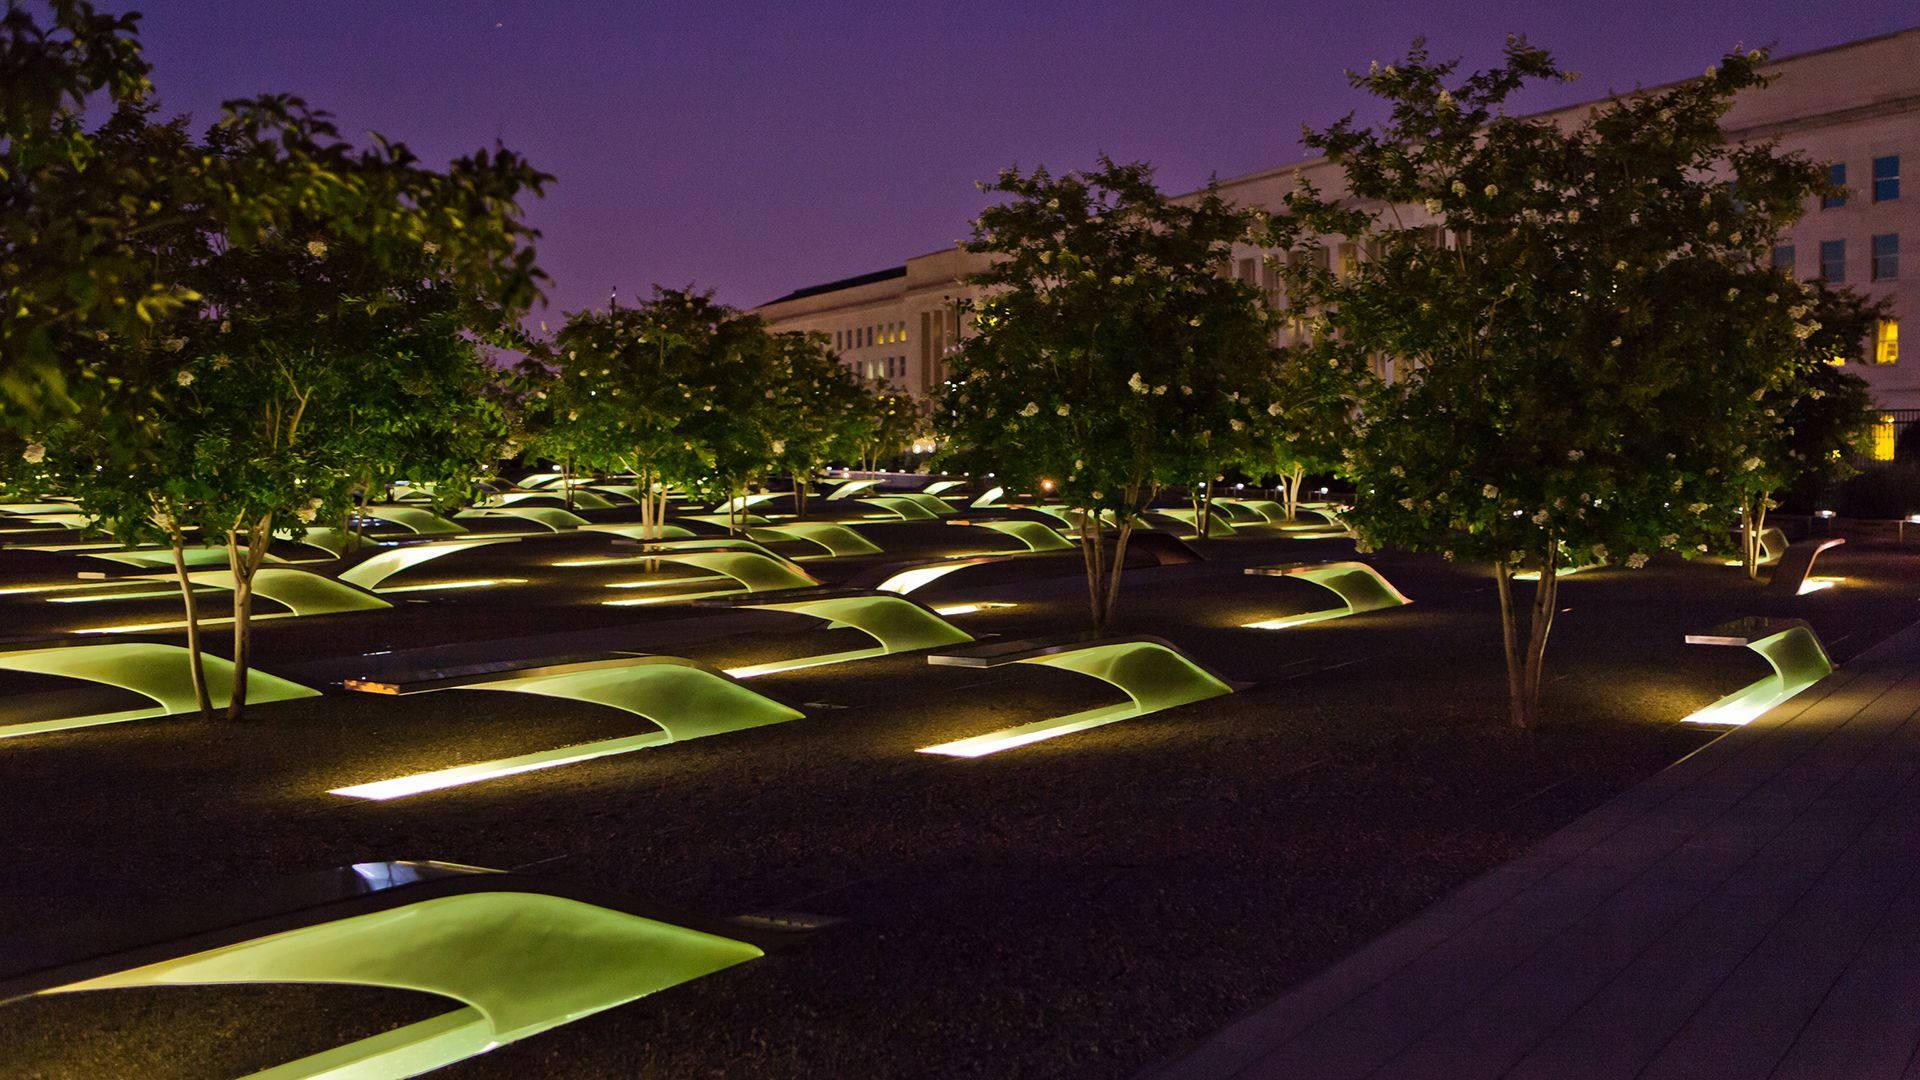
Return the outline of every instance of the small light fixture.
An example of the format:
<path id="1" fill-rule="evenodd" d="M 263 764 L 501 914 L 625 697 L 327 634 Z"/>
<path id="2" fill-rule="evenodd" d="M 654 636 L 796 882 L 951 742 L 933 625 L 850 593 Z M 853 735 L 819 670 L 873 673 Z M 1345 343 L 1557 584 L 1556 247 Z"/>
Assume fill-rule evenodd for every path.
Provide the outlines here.
<path id="1" fill-rule="evenodd" d="M 1830 520 L 1836 516 L 1836 512 L 1830 509 L 1823 509 L 1815 512 L 1817 517 Z"/>

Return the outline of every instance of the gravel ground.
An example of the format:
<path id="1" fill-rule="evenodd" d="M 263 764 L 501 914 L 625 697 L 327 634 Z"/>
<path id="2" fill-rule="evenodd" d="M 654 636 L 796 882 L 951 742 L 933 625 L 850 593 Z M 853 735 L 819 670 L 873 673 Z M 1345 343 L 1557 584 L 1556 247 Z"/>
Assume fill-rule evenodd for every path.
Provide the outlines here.
<path id="1" fill-rule="evenodd" d="M 1713 736 L 1678 719 L 1766 671 L 1748 651 L 1684 646 L 1681 635 L 1738 614 L 1796 614 L 1811 621 L 1841 663 L 1916 618 L 1915 555 L 1862 537 L 1821 560 L 1844 586 L 1782 601 L 1725 567 L 1674 563 L 1580 575 L 1563 584 L 1541 731 L 1507 730 L 1491 581 L 1442 562 L 1388 554 L 1369 558 L 1417 603 L 1408 608 L 1275 632 L 1240 625 L 1325 605 L 1326 594 L 1303 582 L 1242 576 L 1244 564 L 1350 554 L 1350 545 L 1255 531 L 1205 545 L 1208 563 L 1128 571 L 1123 629 L 1169 637 L 1247 691 L 971 761 L 915 754 L 915 748 L 1113 700 L 1111 689 L 1070 673 L 1021 666 L 983 671 L 933 667 L 910 655 L 760 677 L 751 687 L 806 711 L 804 720 L 380 804 L 325 795 L 342 784 L 636 731 L 633 716 L 525 695 L 450 691 L 398 699 L 344 694 L 259 708 L 245 724 L 150 721 L 0 743 L 6 877 L 0 881 L 0 966 L 11 972 L 142 929 L 147 911 L 329 865 L 379 858 L 428 858 L 549 873 L 715 916 L 784 909 L 843 919 L 801 945 L 450 1067 L 445 1076 L 1120 1077 L 1167 1058 Z M 263 665 L 323 667 L 360 652 L 568 631 L 638 641 L 721 666 L 851 647 L 858 635 L 796 616 L 592 604 L 634 566 L 552 568 L 593 543 L 567 537 L 478 550 L 413 580 L 516 575 L 525 586 L 458 592 L 381 613 L 263 622 L 256 633 Z M 0 1072 L 52 1077 L 233 1075 L 422 1017 L 446 1004 L 423 995 L 337 987 L 113 991 L 15 1003 L 0 1026 Z M 933 604 L 1012 603 L 953 618 L 976 635 L 1036 636 L 1079 629 L 1085 593 L 1071 560 L 957 572 L 915 595 Z M 1005 548 L 977 531 L 930 524 L 876 528 L 890 555 Z M 75 617 L 11 596 L 0 611 L 23 636 Z M 0 678 L 10 712 L 47 707 L 48 679 Z M 842 580 L 885 559 L 808 561 L 826 580 Z M 8 582 L 47 573 L 46 565 L 0 557 Z"/>

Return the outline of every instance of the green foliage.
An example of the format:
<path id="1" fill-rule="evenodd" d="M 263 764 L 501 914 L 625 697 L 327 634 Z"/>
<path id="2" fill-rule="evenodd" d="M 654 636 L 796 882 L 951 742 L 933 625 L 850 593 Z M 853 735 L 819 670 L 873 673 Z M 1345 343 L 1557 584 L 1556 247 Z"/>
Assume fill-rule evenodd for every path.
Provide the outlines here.
<path id="1" fill-rule="evenodd" d="M 1162 195 L 1144 164 L 1120 165 L 1103 158 L 1095 171 L 1063 173 L 1005 171 L 987 189 L 1007 198 L 981 215 L 968 250 L 996 256 L 991 268 L 972 278 L 982 297 L 962 305 L 973 313 L 975 333 L 963 342 L 935 418 L 950 460 L 995 469 L 1013 489 L 1036 490 L 1048 480 L 1071 507 L 1110 512 L 1121 522 L 1119 541 L 1106 553 L 1095 528 L 1087 537 L 1090 597 L 1096 628 L 1111 619 L 1125 542 L 1135 516 L 1167 485 L 1210 477 L 1236 454 L 1228 435 L 1266 357 L 1270 332 L 1258 292 L 1216 273 L 1233 243 L 1253 236 L 1256 215 L 1230 206 L 1212 189 L 1180 205 Z"/>
<path id="2" fill-rule="evenodd" d="M 1763 400 L 1793 378 L 1785 356 L 1816 328 L 1774 272 L 1759 268 L 1778 234 L 1824 184 L 1815 165 L 1766 145 L 1726 145 L 1718 126 L 1735 92 L 1760 85 L 1761 51 L 1729 55 L 1700 80 L 1603 102 L 1581 121 L 1506 116 L 1505 99 L 1528 81 L 1564 77 L 1547 53 L 1510 39 L 1505 66 L 1461 79 L 1417 44 L 1405 61 L 1352 76 L 1354 85 L 1390 105 L 1390 120 L 1376 131 L 1343 121 L 1306 139 L 1341 168 L 1353 199 L 1336 205 L 1303 188 L 1274 230 L 1280 247 L 1311 246 L 1325 233 L 1345 237 L 1369 255 L 1351 274 L 1338 275 L 1306 259 L 1289 268 L 1290 293 L 1310 318 L 1317 349 L 1352 358 L 1392 355 L 1409 373 L 1370 403 L 1346 463 L 1363 496 L 1349 518 L 1367 541 L 1495 564 L 1501 586 L 1517 724 L 1532 722 L 1556 568 L 1610 560 L 1637 567 L 1658 550 L 1706 551 L 1725 543 L 1746 475 L 1760 467 L 1754 433 L 1765 419 Z M 1544 568 L 1527 649 L 1517 647 L 1506 584 L 1522 563 Z M 1454 242 L 1440 247 L 1432 225 L 1445 229 Z"/>
<path id="3" fill-rule="evenodd" d="M 1070 505 L 1132 516 L 1166 485 L 1213 474 L 1212 464 L 1230 459 L 1216 443 L 1238 401 L 1253 390 L 1252 371 L 1262 366 L 1270 333 L 1257 291 L 1216 273 L 1231 244 L 1249 238 L 1256 217 L 1228 205 L 1211 189 L 1189 205 L 1171 203 L 1154 185 L 1149 168 L 1102 160 L 1098 169 L 1053 176 L 1042 168 L 1025 175 L 1010 169 L 986 188 L 1009 198 L 982 214 L 968 250 L 999 256 L 992 268 L 973 278 L 983 297 L 969 303 L 976 332 L 963 342 L 935 419 L 945 440 L 992 463 L 1013 487 L 1032 489 L 1048 478 Z"/>

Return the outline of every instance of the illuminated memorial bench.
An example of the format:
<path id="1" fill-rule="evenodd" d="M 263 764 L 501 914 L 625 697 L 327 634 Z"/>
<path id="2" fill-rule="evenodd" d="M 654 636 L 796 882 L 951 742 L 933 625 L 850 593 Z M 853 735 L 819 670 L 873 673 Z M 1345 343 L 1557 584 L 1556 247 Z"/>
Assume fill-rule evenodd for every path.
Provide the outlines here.
<path id="1" fill-rule="evenodd" d="M 387 609 L 393 605 L 363 589 L 310 571 L 283 566 L 262 566 L 252 578 L 252 594 L 288 608 L 286 612 L 256 612 L 251 616 L 254 621 L 291 617 L 336 614 Z M 228 569 L 190 571 L 186 578 L 195 587 L 231 592 L 235 587 L 234 574 Z M 73 631 L 82 634 L 134 633 L 184 628 L 184 619 L 160 622 L 92 627 Z M 101 601 L 147 599 L 178 594 L 175 590 L 166 590 L 118 596 L 98 596 Z M 142 575 L 128 580 L 168 583 L 177 581 L 175 575 Z M 232 622 L 231 617 L 201 617 L 202 627 Z"/>
<path id="2" fill-rule="evenodd" d="M 1071 550 L 1077 545 L 1054 528 L 1042 522 L 1022 519 L 979 520 L 975 519 L 952 519 L 949 524 L 979 527 L 1004 534 L 1020 541 L 1029 551 L 1046 552 Z"/>
<path id="3" fill-rule="evenodd" d="M 876 479 L 850 479 L 841 483 L 832 491 L 826 494 L 825 499 L 830 500 L 837 500 L 850 498 L 875 486 L 880 482 Z"/>
<path id="4" fill-rule="evenodd" d="M 994 732 L 921 748 L 917 752 L 962 757 L 977 757 L 1231 693 L 1238 687 L 1207 671 L 1168 642 L 1152 637 L 1089 639 L 1052 643 L 1027 640 L 996 642 L 964 650 L 928 655 L 930 665 L 983 669 L 1017 663 L 1034 664 L 1074 672 L 1104 681 L 1125 693 L 1129 701 L 1019 725 Z"/>
<path id="5" fill-rule="evenodd" d="M 730 528 L 736 523 L 743 527 L 767 525 L 773 523 L 766 516 L 749 513 L 741 513 L 731 520 L 727 514 L 673 514 L 672 516 L 686 520 L 700 522 L 724 528 Z"/>
<path id="6" fill-rule="evenodd" d="M 1190 508 L 1166 508 L 1146 511 L 1145 516 L 1151 521 L 1158 519 L 1170 521 L 1191 531 L 1194 536 L 1198 536 L 1198 514 Z M 1222 515 L 1214 514 L 1209 522 L 1208 537 L 1215 539 L 1234 537 L 1238 531 L 1235 526 Z"/>
<path id="7" fill-rule="evenodd" d="M 523 579 L 485 579 L 420 586 L 399 586 L 383 590 L 379 587 L 390 577 L 403 571 L 457 552 L 515 541 L 515 537 L 471 537 L 455 540 L 407 544 L 383 548 L 338 573 L 337 579 L 367 591 L 394 591 L 517 583 Z"/>
<path id="8" fill-rule="evenodd" d="M 564 504 L 568 498 L 566 490 L 512 491 L 494 495 L 483 504 L 483 508 L 496 508 L 516 505 L 534 499 L 546 499 L 559 500 Z M 610 509 L 614 504 L 599 494 L 585 488 L 574 488 L 571 495 L 574 506 L 589 509 Z"/>
<path id="9" fill-rule="evenodd" d="M 882 553 L 883 549 L 845 525 L 826 522 L 792 522 L 786 524 L 749 527 L 747 534 L 750 539 L 760 541 L 798 540 L 816 544 L 830 556 L 839 557 Z"/>
<path id="10" fill-rule="evenodd" d="M 965 481 L 948 479 L 931 482 L 921 491 L 924 495 L 939 496 L 956 488 L 964 486 Z"/>
<path id="11" fill-rule="evenodd" d="M 389 988 L 438 995 L 456 1005 L 448 1012 L 254 1073 L 275 1079 L 415 1076 L 753 959 L 798 937 L 757 921 L 708 919 L 644 909 L 607 895 L 534 876 L 435 862 L 363 862 L 331 872 L 206 899 L 168 922 L 172 937 L 0 980 L 0 1002 L 90 991 L 171 986 L 333 984 Z M 152 926 L 151 913 L 143 911 L 138 926 Z"/>
<path id="12" fill-rule="evenodd" d="M 1686 723 L 1737 726 L 1746 724 L 1814 684 L 1832 671 L 1831 663 L 1816 635 L 1804 620 L 1760 617 L 1747 617 L 1726 622 L 1709 631 L 1685 635 L 1687 644 L 1743 646 L 1765 658 L 1773 669 L 1773 673 L 1682 719 Z"/>
<path id="13" fill-rule="evenodd" d="M 945 501 L 933 496 L 916 493 L 873 495 L 860 500 L 860 504 L 885 510 L 900 519 L 918 521 L 935 519 L 956 513 L 953 507 Z"/>
<path id="14" fill-rule="evenodd" d="M 1845 543 L 1845 539 L 1839 536 L 1805 540 L 1787 545 L 1775 565 L 1767 590 L 1775 594 L 1802 595 L 1836 585 L 1844 579 L 1834 577 L 1817 577 L 1812 575 L 1813 564 L 1821 553 Z"/>
<path id="15" fill-rule="evenodd" d="M 571 531 L 588 523 L 586 519 L 559 507 L 533 506 L 499 506 L 470 508 L 455 514 L 455 520 L 472 520 L 493 517 L 504 517 L 516 519 L 555 532 Z"/>
<path id="16" fill-rule="evenodd" d="M 0 651 L 0 669 L 70 678 L 119 688 L 151 699 L 150 706 L 108 712 L 11 723 L 0 722 L 0 739 L 166 716 L 198 713 L 188 650 L 178 646 L 148 642 L 117 642 Z M 316 697 L 317 691 L 251 667 L 247 681 L 247 698 L 253 704 Z M 228 660 L 209 653 L 201 654 L 213 707 L 224 708 L 230 703 L 234 667 Z"/>
<path id="17" fill-rule="evenodd" d="M 825 620 L 831 629 L 852 628 L 874 639 L 876 646 L 727 669 L 727 675 L 743 678 L 970 642 L 975 639 L 924 606 L 895 593 L 858 589 L 806 588 L 770 593 L 708 597 L 696 600 L 695 605 L 788 612 Z"/>
<path id="18" fill-rule="evenodd" d="M 1276 524 L 1288 522 L 1283 504 L 1272 500 L 1231 497 L 1216 499 L 1217 503 L 1223 503 L 1252 515 L 1248 520 Z"/>
<path id="19" fill-rule="evenodd" d="M 969 504 L 971 508 L 982 509 L 998 506 L 1006 493 L 1004 487 L 997 486 L 990 489 L 974 499 Z"/>
<path id="20" fill-rule="evenodd" d="M 1280 629 L 1333 619 L 1359 613 L 1403 606 L 1412 602 L 1371 566 L 1357 561 L 1328 561 L 1315 563 L 1292 563 L 1250 567 L 1244 570 L 1247 575 L 1284 577 L 1307 581 L 1326 589 L 1340 599 L 1343 606 L 1245 624 L 1248 629 Z"/>
<path id="21" fill-rule="evenodd" d="M 362 516 L 388 523 L 422 536 L 451 535 L 464 533 L 468 531 L 465 527 L 422 508 L 409 506 L 376 505 L 365 508 Z"/>
<path id="22" fill-rule="evenodd" d="M 634 653 L 613 653 L 474 664 L 410 673 L 403 677 L 373 676 L 343 680 L 347 690 L 398 696 L 445 690 L 482 690 L 526 693 L 600 705 L 630 713 L 654 724 L 656 730 L 333 789 L 328 793 L 374 800 L 391 799 L 641 750 L 662 745 L 799 719 L 803 714 L 752 691 L 725 676 L 684 658 Z"/>

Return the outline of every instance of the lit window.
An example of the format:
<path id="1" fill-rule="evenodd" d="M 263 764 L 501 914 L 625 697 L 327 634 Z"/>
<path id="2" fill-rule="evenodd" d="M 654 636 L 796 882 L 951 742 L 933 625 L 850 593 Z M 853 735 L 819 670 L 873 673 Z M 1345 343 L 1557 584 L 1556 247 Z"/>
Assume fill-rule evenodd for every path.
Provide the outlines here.
<path id="1" fill-rule="evenodd" d="M 1830 165 L 1828 172 L 1828 181 L 1836 187 L 1844 188 L 1846 181 L 1846 167 L 1843 162 Z M 1821 209 L 1829 209 L 1844 206 L 1846 201 L 1845 191 L 1822 197 Z"/>
<path id="2" fill-rule="evenodd" d="M 1897 279 L 1899 274 L 1899 234 L 1874 235 L 1871 240 L 1871 280 L 1879 281 Z"/>
<path id="3" fill-rule="evenodd" d="M 1896 201 L 1899 197 L 1899 155 L 1876 157 L 1873 161 L 1873 202 Z"/>
<path id="4" fill-rule="evenodd" d="M 1820 274 L 1823 279 L 1834 283 L 1844 282 L 1845 278 L 1846 246 L 1845 239 L 1822 241 L 1820 245 Z"/>
<path id="5" fill-rule="evenodd" d="M 1876 461 L 1891 461 L 1895 458 L 1897 428 L 1894 415 L 1884 413 L 1878 415 L 1871 427 L 1871 443 L 1870 458 Z"/>
<path id="6" fill-rule="evenodd" d="M 1780 245 L 1773 248 L 1771 266 L 1777 270 L 1785 270 L 1790 276 L 1794 269 L 1796 252 L 1794 245 Z"/>
<path id="7" fill-rule="evenodd" d="M 1885 364 L 1897 363 L 1899 359 L 1898 328 L 1898 320 L 1893 318 L 1879 319 L 1876 329 L 1874 358 L 1876 363 Z"/>

